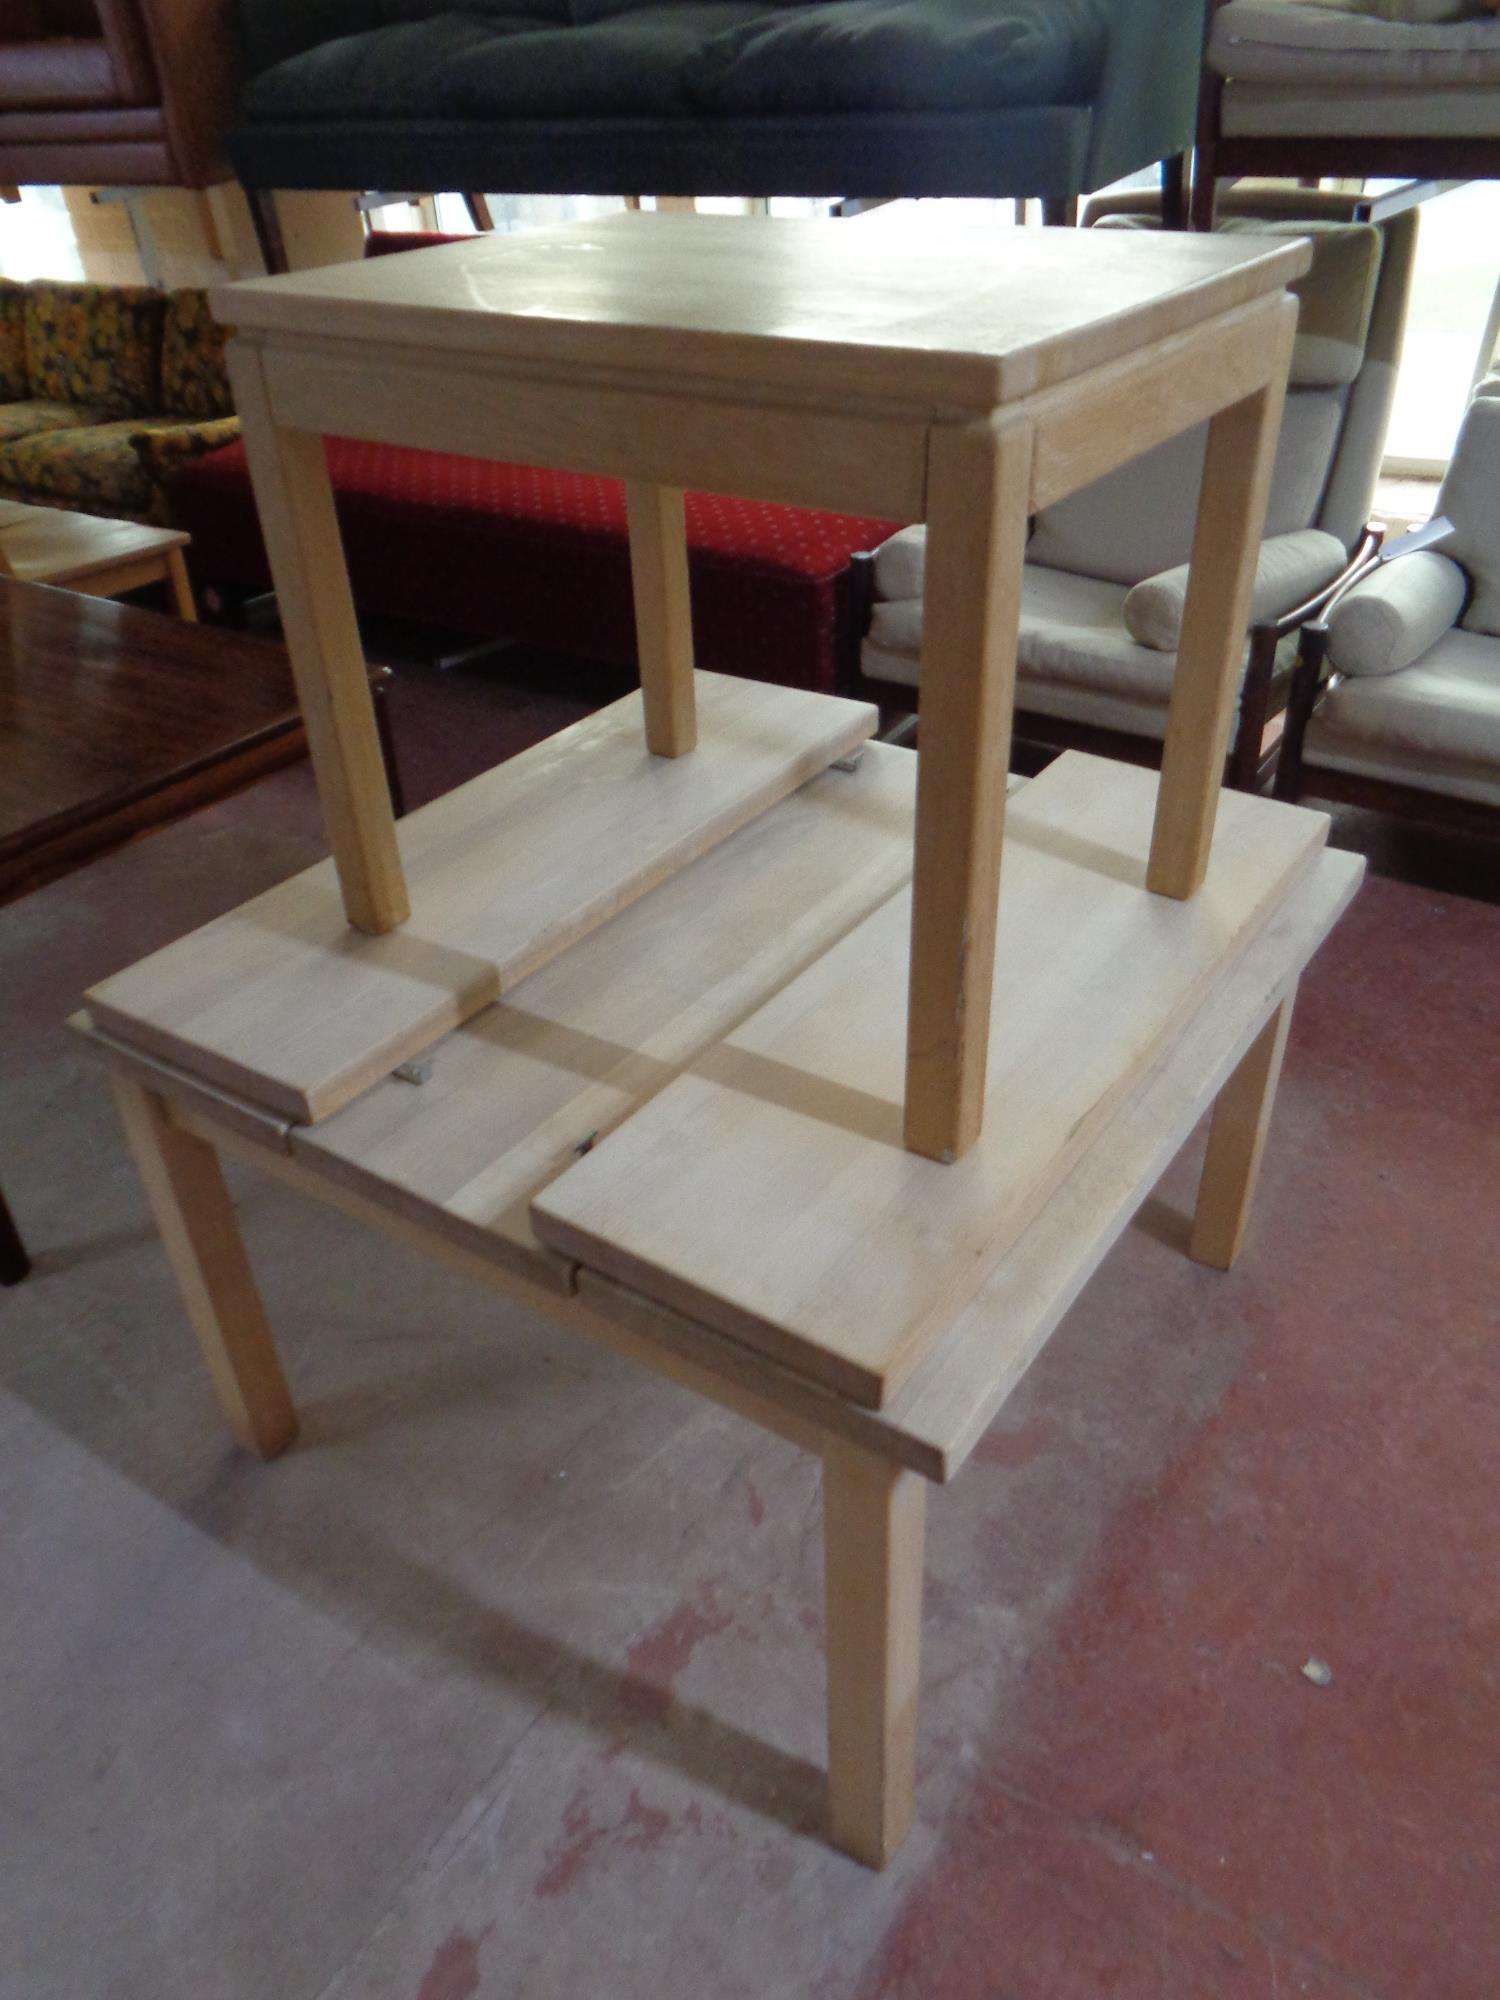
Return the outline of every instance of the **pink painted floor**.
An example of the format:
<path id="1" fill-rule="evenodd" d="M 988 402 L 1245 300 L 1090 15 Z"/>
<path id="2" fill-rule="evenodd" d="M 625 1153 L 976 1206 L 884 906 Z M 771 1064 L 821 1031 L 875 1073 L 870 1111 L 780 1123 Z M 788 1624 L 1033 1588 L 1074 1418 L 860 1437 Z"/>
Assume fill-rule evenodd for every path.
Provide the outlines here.
<path id="1" fill-rule="evenodd" d="M 248 1234 L 304 1417 L 303 1442 L 274 1468 L 250 1464 L 221 1433 L 100 1082 L 56 1024 L 87 982 L 296 868 L 318 851 L 307 773 L 289 772 L 0 912 L 0 1163 L 39 1268 L 0 1308 L 0 1993 L 26 2000 L 664 2000 L 1213 2000 L 1496 2000 L 1500 1987 L 1500 905 L 1407 882 L 1372 880 L 1305 983 L 1252 1242 L 1235 1274 L 1206 1273 L 1180 1254 L 1200 1139 L 1174 1168 L 952 1488 L 932 1496 L 917 1827 L 891 1870 L 876 1878 L 821 1845 L 821 1567 L 817 1471 L 798 1454 L 256 1179 L 236 1177 Z M 567 711 L 452 677 L 402 686 L 418 794 L 458 775 L 451 719 L 471 760 Z M 1440 853 L 1428 877 L 1497 892 L 1485 855 Z"/>

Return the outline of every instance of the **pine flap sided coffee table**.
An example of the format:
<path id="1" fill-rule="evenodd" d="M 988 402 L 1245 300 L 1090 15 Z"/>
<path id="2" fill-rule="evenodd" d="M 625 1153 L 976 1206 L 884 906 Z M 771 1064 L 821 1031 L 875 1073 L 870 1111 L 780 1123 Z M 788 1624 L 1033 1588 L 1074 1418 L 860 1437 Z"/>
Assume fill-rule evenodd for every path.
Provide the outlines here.
<path id="1" fill-rule="evenodd" d="M 1296 310 L 1284 287 L 1307 266 L 1302 242 L 936 227 L 895 237 L 838 225 L 638 216 L 234 286 L 216 306 L 240 331 L 230 358 L 333 857 L 94 989 L 80 1023 L 106 1059 L 197 1332 L 236 1434 L 268 1458 L 291 1442 L 296 1421 L 215 1156 L 233 1152 L 822 1455 L 825 1470 L 830 1836 L 875 1865 L 900 1842 L 912 1807 L 925 1482 L 949 1480 L 1203 1111 L 1214 1108 L 1191 1254 L 1227 1268 L 1241 1242 L 1299 973 L 1356 889 L 1361 864 L 1325 850 L 1322 816 L 1219 789 Z M 394 825 L 322 453 L 328 433 L 621 476 L 627 481 L 642 690 Z M 1071 753 L 1009 798 L 1006 771 L 1027 515 L 1204 419 L 1209 449 L 1162 776 Z M 858 703 L 693 671 L 683 514 L 685 486 L 929 522 L 920 754 L 870 743 L 875 713 Z"/>

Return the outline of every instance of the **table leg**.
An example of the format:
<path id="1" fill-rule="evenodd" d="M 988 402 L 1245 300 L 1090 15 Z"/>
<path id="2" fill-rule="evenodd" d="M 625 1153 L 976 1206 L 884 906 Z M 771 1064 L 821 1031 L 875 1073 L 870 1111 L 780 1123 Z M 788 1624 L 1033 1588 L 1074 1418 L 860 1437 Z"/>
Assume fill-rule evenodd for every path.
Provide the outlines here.
<path id="1" fill-rule="evenodd" d="M 181 547 L 173 546 L 166 553 L 167 579 L 178 616 L 185 622 L 197 622 L 196 603 Z"/>
<path id="2" fill-rule="evenodd" d="M 929 452 L 928 523 L 905 1093 L 905 1145 L 937 1161 L 954 1161 L 973 1146 L 983 1115 L 996 923 L 1033 440 L 1029 426 L 994 431 L 986 427 L 934 429 Z"/>
<path id="3" fill-rule="evenodd" d="M 1210 423 L 1185 606 L 1171 696 L 1146 886 L 1155 893 L 1183 900 L 1196 892 L 1206 872 L 1248 630 L 1251 596 L 1280 428 L 1296 317 L 1296 301 L 1286 299 L 1266 387 L 1215 416 Z"/>
<path id="4" fill-rule="evenodd" d="M 829 1440 L 823 1451 L 827 1650 L 829 1835 L 834 1845 L 871 1867 L 883 1868 L 905 1836 L 913 1811 L 926 1489 L 920 1476 L 846 1442 Z"/>
<path id="5" fill-rule="evenodd" d="M 0 1194 L 0 1285 L 12 1286 L 21 1282 L 31 1271 L 31 1263 L 2 1192 Z"/>
<path id="6" fill-rule="evenodd" d="M 225 1416 L 237 1439 L 264 1459 L 276 1456 L 295 1439 L 297 1420 L 214 1147 L 172 1124 L 159 1097 L 118 1075 L 111 1080 L 127 1135 L 147 1190 L 160 1234 Z"/>
<path id="7" fill-rule="evenodd" d="M 259 350 L 235 339 L 228 348 L 230 372 L 325 823 L 349 921 L 364 931 L 383 934 L 407 919 L 409 904 L 363 654 L 321 436 L 282 429 L 275 422 Z"/>
<path id="8" fill-rule="evenodd" d="M 625 483 L 638 652 L 648 750 L 657 755 L 674 758 L 694 749 L 697 740 L 694 683 L 694 662 L 683 493 L 678 489 L 634 481 Z"/>
<path id="9" fill-rule="evenodd" d="M 1195 1261 L 1227 1271 L 1239 1255 L 1249 1218 L 1276 1093 L 1295 1000 L 1295 987 L 1273 1014 L 1221 1090 L 1214 1107 L 1188 1252 Z"/>

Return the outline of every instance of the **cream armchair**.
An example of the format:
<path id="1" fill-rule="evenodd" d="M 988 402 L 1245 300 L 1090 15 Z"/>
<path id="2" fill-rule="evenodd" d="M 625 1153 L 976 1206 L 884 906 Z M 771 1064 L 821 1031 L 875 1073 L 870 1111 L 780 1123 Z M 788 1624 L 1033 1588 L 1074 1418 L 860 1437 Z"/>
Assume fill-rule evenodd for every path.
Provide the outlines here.
<path id="1" fill-rule="evenodd" d="M 1375 559 L 1305 631 L 1277 777 L 1278 796 L 1321 798 L 1370 806 L 1431 822 L 1500 835 L 1500 375 L 1483 383 L 1465 419 L 1433 523 Z"/>
<path id="2" fill-rule="evenodd" d="M 1240 715 L 1230 765 L 1230 781 L 1249 789 L 1269 780 L 1275 763 L 1275 739 L 1295 660 L 1295 632 L 1366 549 L 1367 524 L 1391 403 L 1409 290 L 1418 218 L 1409 211 L 1378 225 L 1349 223 L 1350 198 L 1292 190 L 1227 200 L 1224 229 L 1308 233 L 1314 244 L 1314 268 L 1299 285 L 1302 313 L 1255 592 Z M 1199 427 L 1038 515 L 1028 549 L 1019 640 L 1016 733 L 1018 753 L 1077 746 L 1143 762 L 1159 761 L 1175 666 L 1204 445 Z M 918 709 L 925 528 L 906 529 L 873 554 L 871 613 L 855 687 L 889 714 Z M 1138 226 L 1153 219 L 1149 196 L 1096 203 L 1088 219 L 1100 226 Z"/>

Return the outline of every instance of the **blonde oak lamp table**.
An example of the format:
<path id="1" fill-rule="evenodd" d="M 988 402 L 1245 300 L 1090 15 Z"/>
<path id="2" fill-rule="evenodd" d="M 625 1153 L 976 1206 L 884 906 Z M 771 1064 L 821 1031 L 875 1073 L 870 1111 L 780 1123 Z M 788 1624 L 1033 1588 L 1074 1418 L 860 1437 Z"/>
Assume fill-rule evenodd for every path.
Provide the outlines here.
<path id="1" fill-rule="evenodd" d="M 880 1866 L 912 1813 L 925 1483 L 949 1479 L 1202 1113 L 1215 1105 L 1191 1254 L 1227 1268 L 1242 1240 L 1299 973 L 1355 890 L 1360 863 L 1325 851 L 1323 816 L 1219 789 L 1294 322 L 1302 242 L 921 227 L 909 235 L 753 219 L 632 216 L 234 286 L 215 305 L 239 330 L 230 362 L 333 856 L 92 990 L 79 1024 L 111 1067 L 127 1127 L 223 1407 L 238 1437 L 268 1458 L 291 1442 L 297 1422 L 217 1163 L 233 1153 L 822 1455 L 825 1475 L 830 1837 Z M 642 690 L 404 819 L 392 820 L 322 449 L 330 433 L 619 476 L 626 480 Z M 1026 517 L 1191 424 L 1210 426 L 1197 542 L 1161 776 L 1070 753 L 1009 798 L 1006 772 Z M 929 522 L 921 754 L 869 742 L 876 716 L 861 703 L 694 671 L 681 496 L 687 486 Z"/>

